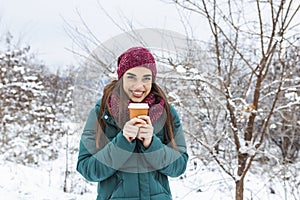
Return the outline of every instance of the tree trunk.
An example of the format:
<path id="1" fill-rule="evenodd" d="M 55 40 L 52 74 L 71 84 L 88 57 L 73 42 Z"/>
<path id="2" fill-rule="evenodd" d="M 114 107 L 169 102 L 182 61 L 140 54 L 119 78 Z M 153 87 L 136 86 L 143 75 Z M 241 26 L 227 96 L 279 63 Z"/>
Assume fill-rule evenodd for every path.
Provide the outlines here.
<path id="1" fill-rule="evenodd" d="M 238 156 L 238 169 L 237 173 L 240 178 L 240 179 L 235 182 L 236 184 L 236 200 L 243 200 L 244 184 L 244 177 L 246 176 L 242 176 L 244 172 L 246 167 L 246 163 L 248 156 L 248 154 L 246 153 L 239 153 Z"/>
<path id="2" fill-rule="evenodd" d="M 244 184 L 244 178 L 242 178 L 234 183 L 236 183 L 236 195 L 235 200 L 243 200 Z"/>
<path id="3" fill-rule="evenodd" d="M 68 154 L 69 154 L 68 150 L 69 142 L 68 144 L 69 140 L 68 135 L 68 130 L 64 132 L 66 132 L 66 161 L 65 165 L 66 163 L 65 168 L 66 166 L 65 170 L 65 174 L 64 185 L 64 189 L 63 187 L 64 192 L 68 192 L 67 185 L 67 181 L 69 173 L 68 166 Z"/>

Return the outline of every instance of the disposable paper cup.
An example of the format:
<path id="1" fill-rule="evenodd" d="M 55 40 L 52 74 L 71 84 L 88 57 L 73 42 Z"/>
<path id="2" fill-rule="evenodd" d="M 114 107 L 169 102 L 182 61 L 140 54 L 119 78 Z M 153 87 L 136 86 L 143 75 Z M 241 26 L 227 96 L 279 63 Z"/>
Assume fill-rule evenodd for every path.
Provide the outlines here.
<path id="1" fill-rule="evenodd" d="M 148 111 L 149 107 L 147 103 L 130 103 L 128 107 L 130 116 L 130 120 L 131 119 L 138 116 L 144 115 L 148 115 Z"/>

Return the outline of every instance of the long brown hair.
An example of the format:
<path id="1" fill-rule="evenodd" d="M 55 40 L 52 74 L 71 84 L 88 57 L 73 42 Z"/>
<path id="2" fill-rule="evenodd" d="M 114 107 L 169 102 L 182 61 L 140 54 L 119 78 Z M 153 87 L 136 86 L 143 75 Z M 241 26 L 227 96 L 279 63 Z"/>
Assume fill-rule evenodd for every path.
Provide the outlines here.
<path id="1" fill-rule="evenodd" d="M 122 87 L 122 77 L 119 81 L 117 80 L 113 80 L 112 82 L 105 86 L 104 91 L 103 89 L 103 94 L 100 105 L 100 109 L 97 118 L 98 123 L 97 124 L 96 135 L 95 140 L 97 149 L 100 149 L 103 143 L 104 135 L 105 128 L 106 124 L 102 117 L 103 113 L 107 108 L 110 113 L 110 108 L 109 104 L 110 96 L 112 95 L 113 91 L 119 91 L 119 95 L 124 95 L 125 93 Z M 177 149 L 174 137 L 174 125 L 172 119 L 172 115 L 170 106 L 168 102 L 168 100 L 163 90 L 154 82 L 152 84 L 151 93 L 153 93 L 155 97 L 159 97 L 163 99 L 165 103 L 166 119 L 164 126 L 164 133 L 165 139 L 164 143 L 169 144 L 175 149 Z M 120 102 L 123 103 L 127 103 L 125 102 Z"/>

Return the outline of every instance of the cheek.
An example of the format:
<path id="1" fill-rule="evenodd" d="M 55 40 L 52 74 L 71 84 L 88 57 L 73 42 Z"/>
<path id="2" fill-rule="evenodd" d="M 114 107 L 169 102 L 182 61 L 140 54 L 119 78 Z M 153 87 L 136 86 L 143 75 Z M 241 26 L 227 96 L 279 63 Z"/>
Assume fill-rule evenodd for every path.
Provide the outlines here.
<path id="1" fill-rule="evenodd" d="M 151 93 L 150 92 L 152 88 L 152 84 L 150 83 L 151 84 L 147 84 L 146 87 L 147 93 Z"/>
<path id="2" fill-rule="evenodd" d="M 124 91 L 128 91 L 131 86 L 130 82 L 126 81 L 123 82 L 123 87 Z"/>

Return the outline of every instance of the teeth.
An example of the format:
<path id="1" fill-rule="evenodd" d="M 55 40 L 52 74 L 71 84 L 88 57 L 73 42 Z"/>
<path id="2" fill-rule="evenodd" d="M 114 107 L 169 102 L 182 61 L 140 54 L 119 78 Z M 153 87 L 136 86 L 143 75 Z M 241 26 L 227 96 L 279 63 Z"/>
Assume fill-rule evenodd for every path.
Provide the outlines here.
<path id="1" fill-rule="evenodd" d="M 142 95 L 144 93 L 142 92 L 133 92 L 133 94 L 138 95 Z"/>

